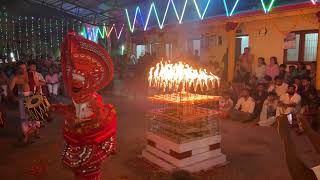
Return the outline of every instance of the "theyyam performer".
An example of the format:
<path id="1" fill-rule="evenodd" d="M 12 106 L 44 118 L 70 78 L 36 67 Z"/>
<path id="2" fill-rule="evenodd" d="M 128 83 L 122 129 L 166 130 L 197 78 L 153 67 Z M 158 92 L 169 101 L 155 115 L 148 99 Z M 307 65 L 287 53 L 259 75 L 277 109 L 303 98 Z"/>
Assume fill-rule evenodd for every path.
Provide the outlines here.
<path id="1" fill-rule="evenodd" d="M 63 164 L 70 168 L 74 172 L 76 179 L 95 180 L 101 179 L 101 168 L 103 161 L 115 151 L 116 115 L 115 110 L 111 104 L 105 105 L 101 96 L 96 91 L 108 85 L 112 80 L 114 71 L 112 61 L 110 57 L 103 47 L 91 41 L 85 39 L 71 32 L 65 38 L 61 50 L 61 61 L 64 85 L 69 95 L 72 98 L 73 104 L 69 105 L 56 104 L 51 106 L 51 110 L 52 114 L 63 111 L 64 115 L 64 120 L 63 135 L 65 142 L 65 146 L 62 155 Z"/>

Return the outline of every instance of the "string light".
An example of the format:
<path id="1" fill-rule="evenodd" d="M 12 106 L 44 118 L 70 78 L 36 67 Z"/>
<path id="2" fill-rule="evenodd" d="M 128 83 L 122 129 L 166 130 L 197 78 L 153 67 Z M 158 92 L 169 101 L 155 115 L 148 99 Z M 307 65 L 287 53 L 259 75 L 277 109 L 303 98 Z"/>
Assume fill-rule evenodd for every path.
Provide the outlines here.
<path id="1" fill-rule="evenodd" d="M 38 20 L 38 34 L 39 48 L 40 54 L 41 52 L 42 48 L 41 45 L 42 47 L 41 34 L 41 21 L 39 17 Z"/>
<path id="2" fill-rule="evenodd" d="M 202 14 L 201 14 L 197 3 L 196 0 L 193 0 L 195 6 L 198 13 L 200 19 L 203 20 L 204 17 L 206 13 L 211 0 L 208 0 L 205 8 Z"/>
<path id="3" fill-rule="evenodd" d="M 19 50 L 22 51 L 22 40 L 21 33 L 22 35 L 21 24 L 21 16 L 19 16 L 18 21 L 18 25 L 19 31 L 18 29 L 19 33 Z"/>
<path id="4" fill-rule="evenodd" d="M 58 47 L 60 43 L 59 40 L 60 38 L 59 37 L 58 24 L 58 20 L 56 20 L 55 24 L 56 30 L 56 35 L 57 45 Z"/>
<path id="5" fill-rule="evenodd" d="M 63 41 L 64 31 L 64 21 L 62 18 L 61 25 L 61 34 L 60 39 L 61 37 L 61 43 Z"/>
<path id="6" fill-rule="evenodd" d="M 28 25 L 27 21 L 28 19 L 29 18 L 25 17 L 25 35 L 26 39 L 25 37 L 26 43 L 26 51 L 30 50 L 29 49 L 28 33 Z"/>
<path id="7" fill-rule="evenodd" d="M 5 12 L 5 53 L 7 53 L 8 39 L 8 21 L 7 12 Z"/>
<path id="8" fill-rule="evenodd" d="M 31 50 L 32 52 L 33 44 L 34 30 L 33 21 L 34 17 L 31 17 L 31 43 L 30 41 L 31 45 Z"/>
<path id="9" fill-rule="evenodd" d="M 53 43 L 52 32 L 52 21 L 53 20 L 49 19 L 49 25 L 50 39 L 50 47 L 52 48 L 53 47 Z"/>
<path id="10" fill-rule="evenodd" d="M 134 19 L 132 25 L 131 24 L 131 23 L 128 11 L 129 10 L 125 9 L 127 20 L 128 18 L 128 23 L 130 31 L 133 32 L 134 30 L 136 21 L 137 15 L 139 12 L 141 22 L 144 28 L 144 25 L 145 27 L 144 22 L 142 16 L 142 14 L 139 6 L 137 7 L 136 7 Z"/>
<path id="11" fill-rule="evenodd" d="M 317 0 L 311 0 L 311 1 L 314 6 L 315 4 L 316 6 Z"/>
<path id="12" fill-rule="evenodd" d="M 234 11 L 236 8 L 239 2 L 239 0 L 236 0 L 236 1 L 232 8 L 231 12 L 229 12 L 226 0 L 223 0 L 224 5 L 227 17 L 228 16 L 232 16 L 234 12 Z"/>
<path id="13" fill-rule="evenodd" d="M 44 19 L 44 38 L 45 52 L 46 57 L 47 55 L 48 50 L 47 43 L 47 28 L 46 19 Z"/>
<path id="14" fill-rule="evenodd" d="M 276 0 L 272 0 L 267 8 L 264 2 L 264 0 L 261 0 L 261 2 L 264 12 L 267 13 L 270 11 L 271 11 L 273 5 L 275 1 Z"/>
<path id="15" fill-rule="evenodd" d="M 114 30 L 117 39 L 120 39 L 124 28 L 124 23 L 121 27 L 119 31 L 115 24 L 113 24 L 110 29 L 106 26 L 105 25 L 101 27 L 96 26 L 84 25 L 81 32 L 79 34 L 83 36 L 83 37 L 92 41 L 97 42 L 99 37 L 102 39 L 109 38 Z"/>

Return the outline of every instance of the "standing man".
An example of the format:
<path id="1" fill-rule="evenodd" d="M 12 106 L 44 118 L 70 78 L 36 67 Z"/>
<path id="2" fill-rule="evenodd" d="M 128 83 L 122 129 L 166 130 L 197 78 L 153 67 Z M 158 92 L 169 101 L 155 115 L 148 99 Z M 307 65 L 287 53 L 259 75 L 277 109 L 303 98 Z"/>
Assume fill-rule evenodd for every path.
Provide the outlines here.
<path id="1" fill-rule="evenodd" d="M 247 46 L 244 50 L 243 54 L 241 54 L 239 58 L 240 74 L 242 78 L 246 78 L 251 76 L 250 75 L 252 71 L 253 56 L 254 55 L 250 54 L 250 48 L 248 47 Z"/>

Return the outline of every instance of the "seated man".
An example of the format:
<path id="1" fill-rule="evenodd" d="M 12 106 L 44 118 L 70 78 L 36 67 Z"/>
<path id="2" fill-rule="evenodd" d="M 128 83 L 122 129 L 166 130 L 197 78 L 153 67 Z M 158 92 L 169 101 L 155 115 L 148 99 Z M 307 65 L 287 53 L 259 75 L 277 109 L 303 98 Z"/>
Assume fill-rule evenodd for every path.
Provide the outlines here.
<path id="1" fill-rule="evenodd" d="M 291 176 L 293 180 L 315 180 L 320 179 L 320 166 L 317 166 L 311 169 L 306 166 L 301 160 L 298 155 L 296 151 L 296 146 L 295 146 L 291 136 L 290 135 L 290 126 L 286 115 L 282 115 L 278 117 L 277 116 L 278 126 L 278 132 L 282 141 L 283 145 L 284 143 L 285 156 L 288 168 Z M 312 129 L 305 116 L 299 116 L 298 119 L 304 131 L 304 133 L 308 138 L 314 147 L 318 154 L 319 152 L 320 154 L 320 136 L 317 132 Z"/>
<path id="2" fill-rule="evenodd" d="M 259 83 L 256 88 L 252 94 L 252 96 L 254 99 L 256 104 L 255 107 L 254 113 L 255 117 L 259 116 L 260 113 L 264 102 L 268 96 L 268 94 L 264 85 L 265 84 Z"/>
<path id="3" fill-rule="evenodd" d="M 241 95 L 236 104 L 234 109 L 230 114 L 231 119 L 233 120 L 237 120 L 243 122 L 245 122 L 253 120 L 254 116 L 253 115 L 255 106 L 255 102 L 253 98 L 251 96 L 250 98 L 249 90 L 246 88 L 244 88 L 241 93 Z"/>
<path id="4" fill-rule="evenodd" d="M 274 88 L 270 88 L 268 89 L 269 93 L 271 91 L 275 91 L 276 93 L 279 97 L 286 93 L 288 89 L 288 84 L 284 83 L 282 78 L 280 76 L 276 76 L 275 79 L 275 83 L 273 87 Z"/>
<path id="5" fill-rule="evenodd" d="M 307 76 L 306 76 L 302 78 L 302 87 L 299 93 L 300 93 L 302 100 L 301 102 L 302 106 L 308 105 L 309 103 L 313 101 L 313 99 L 318 99 L 317 91 L 313 85 L 311 85 L 311 78 Z"/>
<path id="6" fill-rule="evenodd" d="M 260 126 L 272 126 L 276 120 L 276 110 L 278 103 L 278 98 L 276 93 L 274 92 L 270 92 L 268 95 L 267 99 L 264 101 L 261 113 L 260 114 L 260 120 L 257 124 Z"/>
<path id="7" fill-rule="evenodd" d="M 59 84 L 60 86 L 59 80 L 59 76 L 57 72 L 52 68 L 51 69 L 50 67 L 49 72 L 45 77 L 45 78 L 47 85 L 49 93 L 49 96 L 57 96 L 58 94 Z"/>
<path id="8" fill-rule="evenodd" d="M 300 95 L 296 93 L 296 90 L 294 85 L 289 85 L 287 93 L 286 93 L 281 96 L 280 97 L 279 103 L 277 109 L 276 115 L 278 116 L 282 114 L 295 114 L 300 111 L 301 105 L 300 106 L 301 101 L 301 97 Z"/>

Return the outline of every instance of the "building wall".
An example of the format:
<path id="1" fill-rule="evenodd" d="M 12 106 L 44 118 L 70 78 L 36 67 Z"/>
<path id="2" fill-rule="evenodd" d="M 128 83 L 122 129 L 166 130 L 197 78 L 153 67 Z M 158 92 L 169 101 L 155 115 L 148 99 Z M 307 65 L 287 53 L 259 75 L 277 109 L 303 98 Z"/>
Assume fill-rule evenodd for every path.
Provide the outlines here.
<path id="1" fill-rule="evenodd" d="M 278 18 L 270 20 L 266 20 L 254 21 L 241 24 L 240 28 L 244 34 L 248 34 L 250 39 L 249 40 L 249 44 L 252 53 L 255 57 L 255 64 L 258 57 L 264 57 L 269 64 L 269 58 L 272 56 L 276 56 L 280 64 L 283 63 L 284 49 L 283 51 L 284 39 L 287 33 L 292 31 L 307 30 L 314 30 L 318 29 L 318 23 L 317 18 L 315 14 L 310 14 L 308 15 L 296 16 L 290 17 Z M 268 31 L 264 34 L 265 29 Z"/>
<path id="2" fill-rule="evenodd" d="M 256 20 L 248 22 L 241 22 L 237 30 L 237 35 L 249 35 L 249 45 L 251 49 L 251 52 L 255 58 L 255 65 L 258 57 L 264 57 L 268 64 L 270 56 L 277 56 L 279 64 L 283 63 L 283 52 L 284 38 L 288 32 L 302 30 L 311 30 L 318 29 L 319 25 L 318 20 L 315 14 L 300 15 L 298 10 L 296 12 L 297 16 L 283 17 L 279 17 L 271 19 L 261 20 Z M 211 60 L 221 62 L 223 65 L 222 61 L 227 49 L 228 41 L 227 35 L 225 29 L 225 25 L 220 22 L 216 25 L 213 25 L 193 23 L 187 26 L 179 25 L 175 28 L 172 28 L 170 31 L 166 30 L 160 35 L 160 33 L 154 33 L 146 36 L 147 41 L 145 44 L 149 44 L 153 42 L 159 42 L 163 46 L 170 41 L 173 45 L 173 57 L 178 59 L 185 54 L 189 53 L 186 44 L 188 40 L 199 39 L 212 36 L 221 37 L 223 43 L 214 45 L 210 45 L 207 47 L 201 47 L 201 62 L 206 64 Z M 159 54 L 159 58 L 165 57 L 165 52 Z M 162 51 L 166 49 L 163 47 Z"/>

